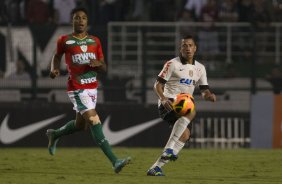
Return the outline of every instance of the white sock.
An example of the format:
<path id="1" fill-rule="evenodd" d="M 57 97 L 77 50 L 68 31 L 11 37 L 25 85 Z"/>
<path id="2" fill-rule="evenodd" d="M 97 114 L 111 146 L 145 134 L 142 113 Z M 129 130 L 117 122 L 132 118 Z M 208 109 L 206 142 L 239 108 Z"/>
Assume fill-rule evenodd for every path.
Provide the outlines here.
<path id="1" fill-rule="evenodd" d="M 169 139 L 164 149 L 169 148 L 173 149 L 174 154 L 178 154 L 180 150 L 184 147 L 185 143 L 179 141 L 180 136 L 181 136 L 187 127 L 190 122 L 190 120 L 185 117 L 182 117 L 178 119 L 174 125 L 174 126 Z M 156 162 L 152 165 L 151 169 L 157 166 L 161 168 L 163 166 L 169 162 L 169 160 L 164 160 L 159 157 Z"/>
<path id="2" fill-rule="evenodd" d="M 180 140 L 176 141 L 176 142 L 173 149 L 174 154 L 176 154 L 177 155 L 182 149 L 185 145 L 186 144 L 181 141 Z"/>
<path id="3" fill-rule="evenodd" d="M 174 144 L 173 151 L 175 155 L 176 153 L 176 155 L 181 151 L 185 144 L 185 143 L 182 142 L 178 140 L 176 141 L 175 142 L 175 146 Z M 151 168 L 153 168 L 157 166 L 160 168 L 169 162 L 169 160 L 164 160 L 160 158 L 162 157 L 159 157 L 157 161 L 153 164 Z"/>
<path id="4" fill-rule="evenodd" d="M 180 136 L 181 136 L 187 127 L 190 122 L 191 121 L 187 118 L 182 116 L 183 117 L 181 117 L 176 121 L 174 125 L 169 139 L 165 147 L 165 148 L 169 148 L 174 149 L 175 145 L 176 142 L 179 141 Z"/>
<path id="5" fill-rule="evenodd" d="M 164 160 L 160 158 L 162 157 L 159 157 L 155 163 L 154 163 L 150 169 L 151 169 L 157 166 L 160 168 L 169 162 L 169 160 Z"/>

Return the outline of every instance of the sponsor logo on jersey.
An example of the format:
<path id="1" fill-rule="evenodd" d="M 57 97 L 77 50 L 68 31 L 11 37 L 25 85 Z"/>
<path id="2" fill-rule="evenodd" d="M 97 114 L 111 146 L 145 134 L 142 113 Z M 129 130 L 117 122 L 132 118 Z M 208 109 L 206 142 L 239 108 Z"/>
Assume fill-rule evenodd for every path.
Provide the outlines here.
<path id="1" fill-rule="evenodd" d="M 96 82 L 96 77 L 97 73 L 93 71 L 89 71 L 89 72 L 82 74 L 77 77 L 77 81 L 81 84 L 87 84 L 91 83 Z"/>
<path id="2" fill-rule="evenodd" d="M 76 44 L 80 46 L 89 44 L 94 43 L 95 43 L 95 40 L 89 38 L 89 39 L 84 40 L 82 41 L 68 40 L 66 42 L 67 46 L 68 45 Z"/>
<path id="3" fill-rule="evenodd" d="M 180 81 L 181 85 L 182 84 L 190 85 L 193 84 L 193 80 L 191 79 L 181 78 Z"/>
<path id="4" fill-rule="evenodd" d="M 90 53 L 84 52 L 86 53 L 83 53 L 72 55 L 72 59 L 73 63 L 78 64 L 88 64 L 90 63 L 90 59 L 96 59 L 96 57 L 95 53 Z"/>
<path id="5" fill-rule="evenodd" d="M 80 47 L 83 52 L 86 52 L 88 47 L 86 46 L 88 45 L 81 45 Z"/>
<path id="6" fill-rule="evenodd" d="M 95 40 L 91 39 L 86 39 L 86 42 L 91 43 L 95 43 Z"/>
<path id="7" fill-rule="evenodd" d="M 65 42 L 67 43 L 66 44 L 70 45 L 75 43 L 75 41 L 73 40 L 69 40 Z"/>
<path id="8" fill-rule="evenodd" d="M 85 41 L 77 41 L 77 43 L 76 41 L 77 45 L 87 45 L 87 41 L 83 40 Z"/>
<path id="9" fill-rule="evenodd" d="M 82 84 L 87 84 L 92 83 L 96 81 L 96 77 L 93 77 L 89 78 L 81 79 L 80 82 Z"/>

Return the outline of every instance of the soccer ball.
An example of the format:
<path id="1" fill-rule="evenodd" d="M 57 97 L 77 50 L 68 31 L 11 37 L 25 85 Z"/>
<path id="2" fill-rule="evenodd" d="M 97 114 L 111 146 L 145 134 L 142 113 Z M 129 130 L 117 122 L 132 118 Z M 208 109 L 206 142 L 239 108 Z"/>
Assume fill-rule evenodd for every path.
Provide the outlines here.
<path id="1" fill-rule="evenodd" d="M 173 109 L 178 115 L 182 116 L 187 114 L 193 111 L 195 107 L 194 100 L 193 96 L 189 94 L 183 93 L 181 93 L 177 95 L 173 102 L 172 107 L 173 105 Z"/>

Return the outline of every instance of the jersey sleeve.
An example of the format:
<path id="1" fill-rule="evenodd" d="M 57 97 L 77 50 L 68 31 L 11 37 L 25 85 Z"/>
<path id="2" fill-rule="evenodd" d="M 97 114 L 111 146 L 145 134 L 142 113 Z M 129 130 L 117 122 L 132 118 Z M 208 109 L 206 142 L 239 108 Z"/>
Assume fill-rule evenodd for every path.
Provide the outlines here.
<path id="1" fill-rule="evenodd" d="M 159 74 L 158 77 L 159 77 L 167 81 L 169 80 L 172 74 L 172 73 L 174 66 L 172 62 L 171 61 L 167 61 L 169 62 L 166 62 L 163 68 Z"/>
<path id="2" fill-rule="evenodd" d="M 207 75 L 206 70 L 204 66 L 202 66 L 201 69 L 202 73 L 201 71 L 201 76 L 198 82 L 199 87 L 201 85 L 208 85 L 207 79 Z"/>
<path id="3" fill-rule="evenodd" d="M 97 49 L 97 59 L 99 60 L 104 59 L 103 51 L 101 43 L 99 39 L 99 38 L 96 37 Z"/>

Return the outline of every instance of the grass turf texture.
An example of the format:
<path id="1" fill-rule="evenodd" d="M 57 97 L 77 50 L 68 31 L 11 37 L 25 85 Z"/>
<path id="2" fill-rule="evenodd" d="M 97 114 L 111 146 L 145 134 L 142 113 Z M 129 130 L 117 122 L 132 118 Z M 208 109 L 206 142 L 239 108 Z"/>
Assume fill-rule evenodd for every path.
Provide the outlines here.
<path id="1" fill-rule="evenodd" d="M 156 159 L 162 149 L 160 148 L 122 148 L 114 147 L 114 151 L 121 157 L 129 155 L 133 158 L 132 162 L 122 170 L 120 174 L 115 174 L 111 167 L 110 163 L 98 148 L 58 148 L 57 152 L 55 156 L 50 156 L 46 148 L 0 148 L 0 184 L 35 184 L 42 183 L 46 184 L 97 183 L 106 184 L 119 183 L 142 184 L 146 183 L 159 184 L 173 183 L 204 184 L 277 184 L 282 184 L 282 150 L 266 150 L 244 149 L 233 150 L 197 149 L 185 149 L 181 152 L 177 161 L 169 163 L 162 168 L 166 177 L 156 177 L 146 176 L 146 171 Z"/>

